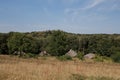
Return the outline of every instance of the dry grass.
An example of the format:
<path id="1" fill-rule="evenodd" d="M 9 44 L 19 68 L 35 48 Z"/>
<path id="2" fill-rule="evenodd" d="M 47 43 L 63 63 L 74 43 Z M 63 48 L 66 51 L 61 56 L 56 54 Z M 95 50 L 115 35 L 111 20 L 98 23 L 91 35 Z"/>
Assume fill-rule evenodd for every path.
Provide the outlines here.
<path id="1" fill-rule="evenodd" d="M 83 75 L 88 77 L 92 76 L 95 77 L 102 77 L 102 76 L 116 79 L 120 78 L 120 64 L 112 63 L 103 63 L 87 62 L 77 61 L 79 60 L 71 61 L 65 61 L 63 62 L 59 61 L 55 58 L 50 57 L 48 58 L 30 59 L 23 59 L 15 57 L 6 56 L 2 56 L 1 54 L 0 59 L 0 80 L 71 80 L 69 79 L 72 74 L 78 74 Z"/>

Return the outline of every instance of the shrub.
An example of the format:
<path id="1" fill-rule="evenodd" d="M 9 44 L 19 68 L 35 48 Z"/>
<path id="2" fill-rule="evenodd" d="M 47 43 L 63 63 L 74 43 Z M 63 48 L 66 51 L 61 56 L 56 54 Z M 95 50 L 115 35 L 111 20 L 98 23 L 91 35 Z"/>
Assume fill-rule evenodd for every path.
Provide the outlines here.
<path id="1" fill-rule="evenodd" d="M 62 55 L 64 56 L 60 56 L 56 58 L 59 59 L 61 61 L 72 60 L 72 57 L 66 55 Z"/>
<path id="2" fill-rule="evenodd" d="M 72 74 L 72 76 L 70 76 L 70 80 L 116 80 L 116 79 L 108 77 L 100 76 L 95 77 L 93 76 L 88 76 L 90 77 L 78 74 Z M 118 78 L 118 80 L 119 80 L 119 79 Z"/>
<path id="3" fill-rule="evenodd" d="M 103 62 L 104 61 L 102 56 L 97 55 L 94 59 L 95 61 L 99 62 Z"/>
<path id="4" fill-rule="evenodd" d="M 72 76 L 70 76 L 70 80 L 86 80 L 86 77 L 78 74 L 72 74 Z"/>
<path id="5" fill-rule="evenodd" d="M 114 62 L 119 62 L 120 64 L 120 52 L 118 52 L 114 54 L 110 57 L 112 58 Z"/>
<path id="6" fill-rule="evenodd" d="M 78 52 L 77 57 L 78 58 L 81 60 L 83 60 L 84 54 L 80 52 Z"/>
<path id="7" fill-rule="evenodd" d="M 115 79 L 108 77 L 103 77 L 105 76 L 101 77 L 91 77 L 91 80 L 115 80 Z"/>
<path id="8" fill-rule="evenodd" d="M 111 62 L 112 61 L 111 58 L 105 56 L 101 56 L 97 55 L 94 59 L 95 61 L 100 62 Z"/>
<path id="9" fill-rule="evenodd" d="M 27 58 L 37 58 L 37 55 L 35 54 L 29 53 L 27 53 L 21 56 L 18 57 Z"/>

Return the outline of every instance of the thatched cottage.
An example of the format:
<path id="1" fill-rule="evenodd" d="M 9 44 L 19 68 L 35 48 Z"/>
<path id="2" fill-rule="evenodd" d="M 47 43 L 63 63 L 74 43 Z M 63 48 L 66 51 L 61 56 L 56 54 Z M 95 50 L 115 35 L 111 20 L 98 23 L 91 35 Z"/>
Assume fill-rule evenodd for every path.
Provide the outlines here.
<path id="1" fill-rule="evenodd" d="M 77 54 L 74 50 L 70 49 L 65 55 L 67 55 L 71 57 L 73 57 L 77 56 Z"/>

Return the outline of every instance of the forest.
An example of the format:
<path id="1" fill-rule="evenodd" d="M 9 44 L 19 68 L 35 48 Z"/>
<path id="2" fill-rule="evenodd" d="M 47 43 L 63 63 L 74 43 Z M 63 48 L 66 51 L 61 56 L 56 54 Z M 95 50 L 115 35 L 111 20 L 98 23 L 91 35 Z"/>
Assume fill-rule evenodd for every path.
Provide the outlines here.
<path id="1" fill-rule="evenodd" d="M 31 32 L 24 32 L 26 33 L 18 32 L 0 33 L 0 54 L 5 55 L 17 55 L 22 56 L 21 53 L 25 53 L 29 55 L 38 55 L 40 52 L 45 51 L 51 55 L 52 56 L 62 56 L 64 55 L 71 49 L 75 51 L 84 55 L 90 53 L 94 53 L 100 56 L 103 56 L 111 58 L 112 60 L 116 62 L 120 62 L 120 34 L 80 34 L 70 33 L 60 30 L 47 30 L 49 31 Z"/>

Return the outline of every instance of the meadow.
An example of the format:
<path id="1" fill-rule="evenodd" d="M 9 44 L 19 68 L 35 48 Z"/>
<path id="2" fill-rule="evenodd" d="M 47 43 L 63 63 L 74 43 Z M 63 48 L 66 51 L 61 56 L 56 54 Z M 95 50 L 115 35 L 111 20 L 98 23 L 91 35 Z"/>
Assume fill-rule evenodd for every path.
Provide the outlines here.
<path id="1" fill-rule="evenodd" d="M 54 57 L 40 57 L 36 59 L 33 58 L 27 59 L 20 58 L 15 56 L 1 55 L 0 56 L 0 80 L 120 80 L 120 65 L 119 63 L 115 63 L 95 62 L 91 62 L 81 61 L 77 59 L 73 59 L 72 61 L 60 61 Z"/>

